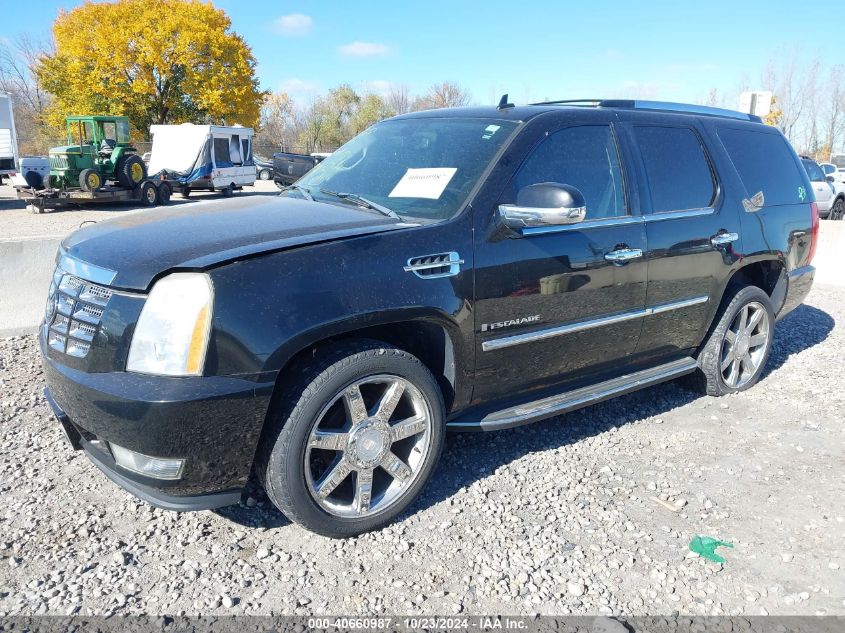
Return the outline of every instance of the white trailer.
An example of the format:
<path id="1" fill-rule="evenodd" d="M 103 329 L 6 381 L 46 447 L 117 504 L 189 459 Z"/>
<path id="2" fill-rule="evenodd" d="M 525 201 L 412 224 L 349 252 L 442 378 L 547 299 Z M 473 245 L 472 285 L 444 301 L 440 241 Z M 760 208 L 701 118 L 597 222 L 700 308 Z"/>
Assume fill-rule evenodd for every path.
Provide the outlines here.
<path id="1" fill-rule="evenodd" d="M 0 176 L 9 176 L 17 172 L 18 158 L 18 150 L 11 95 L 4 93 L 0 93 Z"/>
<path id="2" fill-rule="evenodd" d="M 186 123 L 179 125 L 151 125 L 150 130 L 153 142 L 148 167 L 150 178 L 165 177 L 175 190 L 186 196 L 196 189 L 218 190 L 228 195 L 246 185 L 253 185 L 257 176 L 252 154 L 253 129 L 240 126 L 218 126 Z"/>

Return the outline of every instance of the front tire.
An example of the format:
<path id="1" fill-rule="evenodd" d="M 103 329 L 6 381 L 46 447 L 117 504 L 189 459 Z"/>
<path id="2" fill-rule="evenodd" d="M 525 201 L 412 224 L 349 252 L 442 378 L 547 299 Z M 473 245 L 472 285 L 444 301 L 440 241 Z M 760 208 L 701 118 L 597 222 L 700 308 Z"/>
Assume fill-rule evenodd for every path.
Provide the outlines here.
<path id="1" fill-rule="evenodd" d="M 711 396 L 720 396 L 745 390 L 756 384 L 762 374 L 771 351 L 774 333 L 775 317 L 768 294 L 757 286 L 747 286 L 735 290 L 719 312 L 715 325 L 700 350 L 698 357 L 698 370 L 691 377 L 691 385 L 698 390 Z"/>
<path id="2" fill-rule="evenodd" d="M 102 179 L 99 173 L 95 169 L 89 168 L 81 170 L 79 177 L 79 183 L 82 190 L 88 192 L 96 192 L 102 185 Z"/>
<path id="3" fill-rule="evenodd" d="M 144 206 L 151 207 L 156 206 L 158 197 L 155 185 L 149 181 L 145 181 L 141 187 L 140 192 L 141 202 Z"/>
<path id="4" fill-rule="evenodd" d="M 272 502 L 292 520 L 317 533 L 334 538 L 349 537 L 383 527 L 409 506 L 430 478 L 439 459 L 444 440 L 444 406 L 441 392 L 431 372 L 415 357 L 400 349 L 376 341 L 362 340 L 343 343 L 317 353 L 315 357 L 290 374 L 301 379 L 288 387 L 275 407 L 258 456 L 257 471 Z"/>

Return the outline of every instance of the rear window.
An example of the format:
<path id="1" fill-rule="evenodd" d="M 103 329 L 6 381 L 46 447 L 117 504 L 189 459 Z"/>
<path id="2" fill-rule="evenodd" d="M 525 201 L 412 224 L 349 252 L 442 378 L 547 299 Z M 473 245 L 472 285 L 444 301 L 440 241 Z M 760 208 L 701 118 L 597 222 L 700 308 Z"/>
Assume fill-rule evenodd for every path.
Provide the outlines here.
<path id="1" fill-rule="evenodd" d="M 698 135 L 690 128 L 675 127 L 637 126 L 634 131 L 644 164 L 651 196 L 653 212 L 678 211 L 711 207 L 715 194 L 715 183 L 710 165 Z"/>
<path id="2" fill-rule="evenodd" d="M 726 127 L 722 127 L 718 133 L 745 187 L 749 197 L 763 192 L 764 206 L 771 206 L 802 203 L 806 196 L 804 178 L 798 170 L 792 150 L 783 136 L 778 133 Z"/>
<path id="3" fill-rule="evenodd" d="M 802 159 L 802 162 L 806 171 L 811 181 L 816 182 L 821 182 L 825 181 L 825 175 L 818 164 L 811 160 Z"/>

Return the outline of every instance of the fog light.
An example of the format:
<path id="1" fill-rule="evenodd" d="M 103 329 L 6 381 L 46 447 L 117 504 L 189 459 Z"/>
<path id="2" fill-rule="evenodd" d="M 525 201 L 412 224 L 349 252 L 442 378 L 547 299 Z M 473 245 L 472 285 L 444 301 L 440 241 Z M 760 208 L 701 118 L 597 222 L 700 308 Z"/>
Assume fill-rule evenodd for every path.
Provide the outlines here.
<path id="1" fill-rule="evenodd" d="M 150 457 L 114 444 L 109 444 L 116 463 L 120 466 L 135 473 L 162 480 L 175 480 L 180 478 L 185 460 L 181 459 L 160 458 Z"/>

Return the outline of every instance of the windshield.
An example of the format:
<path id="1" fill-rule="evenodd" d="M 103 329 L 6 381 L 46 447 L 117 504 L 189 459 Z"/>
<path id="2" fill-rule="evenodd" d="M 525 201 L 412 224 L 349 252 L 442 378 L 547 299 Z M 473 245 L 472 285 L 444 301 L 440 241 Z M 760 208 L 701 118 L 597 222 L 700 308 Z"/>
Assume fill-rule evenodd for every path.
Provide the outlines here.
<path id="1" fill-rule="evenodd" d="M 814 182 L 825 181 L 825 176 L 818 164 L 813 161 L 809 160 L 802 160 L 804 166 L 810 178 L 810 180 Z"/>
<path id="2" fill-rule="evenodd" d="M 323 161 L 296 183 L 297 187 L 304 188 L 317 200 L 334 202 L 345 200 L 354 204 L 357 197 L 389 209 L 404 217 L 435 220 L 447 219 L 459 211 L 480 176 L 516 126 L 516 122 L 491 119 L 450 118 L 416 118 L 381 122 L 367 129 Z M 356 194 L 342 198 L 338 194 Z M 297 195 L 295 189 L 289 195 Z"/>
<path id="3" fill-rule="evenodd" d="M 845 169 L 845 154 L 838 155 L 834 155 L 831 159 L 831 163 L 835 164 L 839 169 Z"/>

